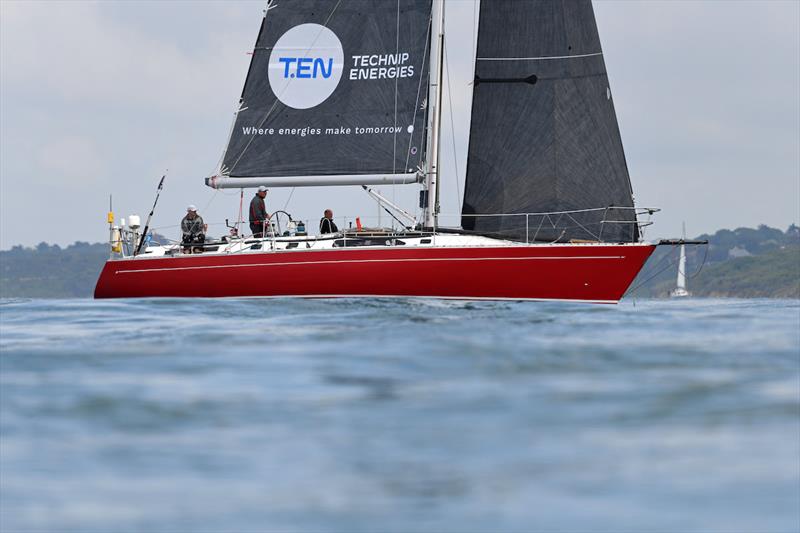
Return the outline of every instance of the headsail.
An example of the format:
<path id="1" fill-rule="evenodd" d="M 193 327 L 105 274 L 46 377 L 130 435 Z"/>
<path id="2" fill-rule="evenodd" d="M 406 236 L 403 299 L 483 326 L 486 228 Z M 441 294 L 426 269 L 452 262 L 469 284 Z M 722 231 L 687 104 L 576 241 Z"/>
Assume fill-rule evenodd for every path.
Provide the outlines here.
<path id="1" fill-rule="evenodd" d="M 425 154 L 425 105 L 427 86 L 431 0 L 404 0 L 376 2 L 372 0 L 280 0 L 269 8 L 261 25 L 241 99 L 241 104 L 223 160 L 220 175 L 206 181 L 214 187 L 234 187 L 258 185 L 329 185 L 416 182 L 418 168 Z"/>
<path id="2" fill-rule="evenodd" d="M 559 240 L 580 239 L 628 242 L 639 239 L 634 210 L 613 207 L 633 207 L 631 187 L 592 6 L 590 0 L 496 0 L 481 2 L 468 163 L 461 227 L 520 239 Z M 596 209 L 600 210 L 543 217 L 529 216 L 527 233 L 525 216 L 475 217 L 468 215 L 534 213 Z M 617 223 L 600 223 L 604 218 Z"/>
<path id="3" fill-rule="evenodd" d="M 678 272 L 676 286 L 678 290 L 686 290 L 686 263 L 685 244 L 681 244 L 680 249 L 679 261 L 678 268 Z"/>

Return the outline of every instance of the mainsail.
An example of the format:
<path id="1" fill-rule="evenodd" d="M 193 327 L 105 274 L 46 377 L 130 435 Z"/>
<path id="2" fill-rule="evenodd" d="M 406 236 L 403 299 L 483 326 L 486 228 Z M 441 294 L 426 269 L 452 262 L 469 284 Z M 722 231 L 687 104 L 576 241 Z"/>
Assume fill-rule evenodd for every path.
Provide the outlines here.
<path id="1" fill-rule="evenodd" d="M 206 180 L 212 187 L 331 185 L 417 182 L 419 167 L 425 155 L 426 96 L 428 83 L 431 0 L 399 0 L 390 2 L 367 0 L 280 0 L 270 5 L 262 22 L 232 132 L 222 162 L 219 175 Z"/>
<path id="2" fill-rule="evenodd" d="M 462 228 L 519 239 L 629 241 L 638 240 L 638 227 L 633 207 L 631 187 L 595 19 L 590 0 L 494 0 L 481 2 L 468 161 L 462 217 Z M 518 214 L 567 211 L 571 213 L 523 216 Z M 518 216 L 471 216 L 498 214 Z"/>

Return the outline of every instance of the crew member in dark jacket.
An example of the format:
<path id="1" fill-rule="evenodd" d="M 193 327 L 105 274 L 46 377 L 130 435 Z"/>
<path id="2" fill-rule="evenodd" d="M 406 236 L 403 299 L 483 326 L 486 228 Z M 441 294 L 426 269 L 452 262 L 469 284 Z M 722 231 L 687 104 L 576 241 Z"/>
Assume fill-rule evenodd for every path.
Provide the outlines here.
<path id="1" fill-rule="evenodd" d="M 205 238 L 205 233 L 207 228 L 201 216 L 197 212 L 195 205 L 190 205 L 187 209 L 187 215 L 181 220 L 182 241 L 185 253 L 201 253 Z"/>
<path id="2" fill-rule="evenodd" d="M 333 211 L 327 208 L 324 212 L 324 217 L 320 221 L 320 234 L 338 233 L 338 228 L 333 220 Z"/>
<path id="3" fill-rule="evenodd" d="M 266 210 L 264 199 L 267 194 L 267 188 L 263 186 L 260 186 L 251 201 L 249 211 L 249 219 L 250 229 L 254 237 L 263 237 L 265 225 L 269 223 L 270 217 Z"/>

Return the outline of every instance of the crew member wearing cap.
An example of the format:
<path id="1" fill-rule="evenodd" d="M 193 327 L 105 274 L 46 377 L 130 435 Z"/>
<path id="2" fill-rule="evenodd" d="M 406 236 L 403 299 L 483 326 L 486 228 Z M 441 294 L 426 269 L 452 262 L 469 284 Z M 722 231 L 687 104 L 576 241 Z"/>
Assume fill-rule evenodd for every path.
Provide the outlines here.
<path id="1" fill-rule="evenodd" d="M 193 205 L 187 206 L 187 215 L 181 220 L 182 240 L 184 248 L 184 253 L 202 253 L 202 246 L 205 240 L 205 233 L 208 227 L 204 223 L 202 218 L 197 212 L 197 208 Z"/>
<path id="2" fill-rule="evenodd" d="M 266 210 L 264 199 L 266 197 L 268 189 L 264 186 L 260 186 L 251 201 L 249 211 L 249 221 L 250 229 L 254 237 L 262 237 L 264 234 L 265 225 L 269 223 L 270 217 Z"/>

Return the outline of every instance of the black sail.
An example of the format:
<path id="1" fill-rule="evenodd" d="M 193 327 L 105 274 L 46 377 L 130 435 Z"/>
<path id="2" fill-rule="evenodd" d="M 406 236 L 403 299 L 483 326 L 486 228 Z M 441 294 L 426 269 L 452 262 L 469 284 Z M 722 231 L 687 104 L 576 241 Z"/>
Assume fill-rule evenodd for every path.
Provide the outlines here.
<path id="1" fill-rule="evenodd" d="M 431 0 L 374 1 L 370 0 L 278 0 L 267 12 L 261 26 L 241 98 L 241 104 L 223 160 L 221 173 L 225 178 L 282 177 L 393 174 L 414 174 L 424 156 L 425 138 L 425 106 L 428 76 Z"/>
<path id="2" fill-rule="evenodd" d="M 590 0 L 493 0 L 481 2 L 468 163 L 462 218 L 462 228 L 522 240 L 570 240 L 629 241 L 639 240 L 635 214 L 632 209 L 634 200 L 592 6 Z M 512 214 L 590 210 L 596 211 L 539 216 L 527 216 L 477 217 L 469 215 Z"/>

